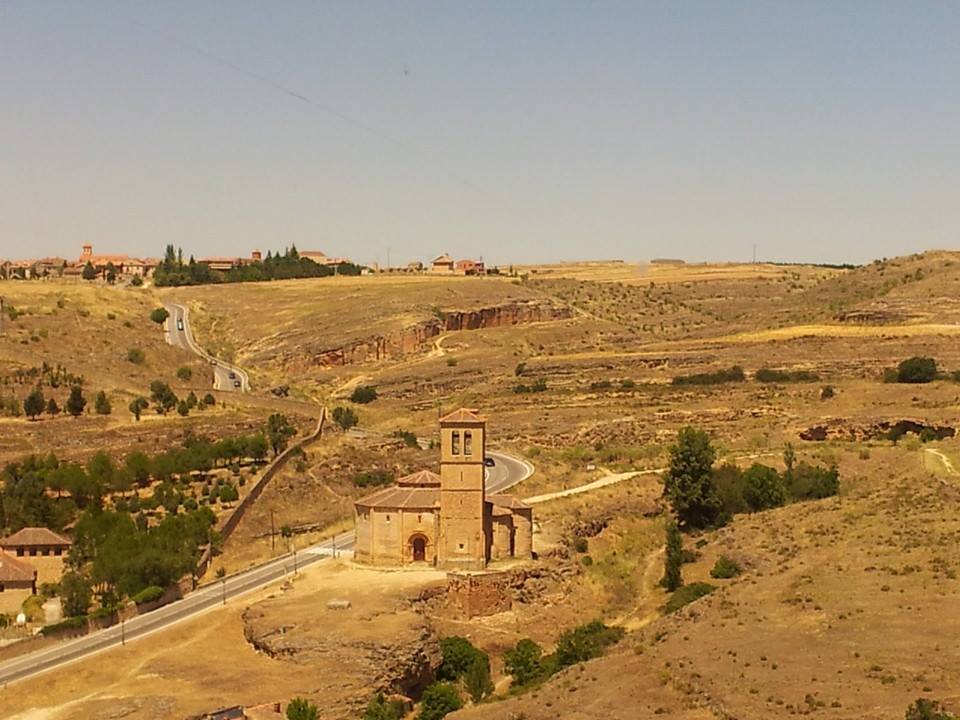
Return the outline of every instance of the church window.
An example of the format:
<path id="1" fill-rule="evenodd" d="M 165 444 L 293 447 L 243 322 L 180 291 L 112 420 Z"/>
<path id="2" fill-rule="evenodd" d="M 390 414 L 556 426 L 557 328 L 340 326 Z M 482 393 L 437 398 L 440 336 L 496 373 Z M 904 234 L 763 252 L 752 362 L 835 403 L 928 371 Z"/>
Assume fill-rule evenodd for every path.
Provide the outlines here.
<path id="1" fill-rule="evenodd" d="M 464 432 L 464 455 L 472 455 L 472 432 L 468 430 Z"/>
<path id="2" fill-rule="evenodd" d="M 465 544 L 463 543 L 459 543 L 458 546 L 459 551 L 464 551 L 465 549 Z"/>
<path id="3" fill-rule="evenodd" d="M 390 521 L 390 516 L 388 513 L 385 517 L 385 520 L 388 524 Z"/>
<path id="4" fill-rule="evenodd" d="M 460 455 L 460 431 L 453 431 L 451 438 L 451 453 L 454 455 Z"/>

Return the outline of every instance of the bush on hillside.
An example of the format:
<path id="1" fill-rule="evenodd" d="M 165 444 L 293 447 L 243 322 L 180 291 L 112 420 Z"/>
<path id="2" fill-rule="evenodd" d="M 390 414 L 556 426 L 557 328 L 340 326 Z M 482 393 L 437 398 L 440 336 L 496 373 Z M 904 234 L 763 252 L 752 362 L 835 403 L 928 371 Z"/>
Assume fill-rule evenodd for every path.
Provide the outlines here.
<path id="1" fill-rule="evenodd" d="M 164 589 L 158 586 L 149 586 L 137 593 L 130 598 L 133 603 L 137 604 L 141 604 L 158 601 L 162 597 L 165 591 Z"/>
<path id="2" fill-rule="evenodd" d="M 933 358 L 925 357 L 912 357 L 900 363 L 896 371 L 895 381 L 899 383 L 904 383 L 919 384 L 932 382 L 937 376 L 937 367 L 936 362 Z"/>
<path id="3" fill-rule="evenodd" d="M 624 628 L 607 626 L 599 619 L 565 632 L 559 636 L 555 654 L 558 667 L 561 668 L 598 657 L 610 646 L 620 641 L 625 633 Z"/>
<path id="4" fill-rule="evenodd" d="M 150 318 L 152 321 L 158 324 L 163 324 L 169 317 L 169 312 L 163 307 L 158 307 L 151 311 Z"/>
<path id="5" fill-rule="evenodd" d="M 755 462 L 743 475 L 743 497 L 751 511 L 760 511 L 781 506 L 787 501 L 787 492 L 780 474 L 773 468 Z"/>
<path id="6" fill-rule="evenodd" d="M 371 386 L 358 386 L 352 393 L 350 397 L 350 401 L 357 404 L 367 404 L 375 401 L 378 397 L 376 389 Z"/>
<path id="7" fill-rule="evenodd" d="M 839 472 L 836 466 L 827 467 L 815 466 L 803 462 L 796 466 L 786 479 L 789 495 L 794 500 L 820 499 L 837 495 L 839 491 Z"/>
<path id="8" fill-rule="evenodd" d="M 438 682 L 430 685 L 426 688 L 421 697 L 421 708 L 416 720 L 439 720 L 449 714 L 461 708 L 463 704 L 457 689 L 453 684 L 446 682 Z"/>
<path id="9" fill-rule="evenodd" d="M 684 376 L 677 376 L 673 378 L 672 383 L 679 386 L 692 385 L 706 385 L 737 382 L 743 382 L 746 378 L 743 369 L 739 366 L 734 366 L 730 368 L 713 372 L 693 374 Z"/>
<path id="10" fill-rule="evenodd" d="M 716 586 L 711 585 L 703 582 L 698 582 L 683 586 L 674 592 L 668 600 L 663 609 L 665 614 L 671 614 L 702 597 L 706 596 L 716 590 Z"/>
<path id="11" fill-rule="evenodd" d="M 756 371 L 755 378 L 762 383 L 778 383 L 801 382 L 815 382 L 819 380 L 819 376 L 814 372 L 803 370 L 796 370 L 792 371 L 767 368 L 762 368 Z"/>
<path id="12" fill-rule="evenodd" d="M 544 669 L 542 663 L 542 648 L 530 638 L 524 638 L 517 642 L 514 647 L 507 650 L 504 655 L 504 667 L 507 673 L 513 677 L 513 685 L 520 686 L 527 685 L 542 677 Z"/>
<path id="13" fill-rule="evenodd" d="M 351 408 L 339 406 L 332 411 L 332 418 L 337 425 L 344 431 L 348 430 L 358 424 L 358 416 Z"/>
<path id="14" fill-rule="evenodd" d="M 727 579 L 732 578 L 740 574 L 742 569 L 738 562 L 731 558 L 725 555 L 720 555 L 710 573 L 711 577 L 718 579 Z"/>
<path id="15" fill-rule="evenodd" d="M 387 485 L 393 482 L 394 476 L 392 472 L 385 470 L 373 470 L 356 475 L 353 479 L 355 486 L 360 487 L 374 487 Z"/>

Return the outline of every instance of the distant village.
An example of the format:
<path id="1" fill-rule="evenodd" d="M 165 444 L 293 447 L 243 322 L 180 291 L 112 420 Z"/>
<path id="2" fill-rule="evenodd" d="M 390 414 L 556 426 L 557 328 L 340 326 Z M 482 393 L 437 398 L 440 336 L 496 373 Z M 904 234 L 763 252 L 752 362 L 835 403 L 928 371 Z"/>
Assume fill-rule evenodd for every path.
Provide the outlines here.
<path id="1" fill-rule="evenodd" d="M 0 259 L 0 280 L 37 280 L 59 278 L 109 282 L 130 282 L 136 280 L 135 285 L 151 277 L 164 261 L 158 258 L 139 258 L 123 254 L 95 254 L 92 244 L 84 244 L 76 261 L 58 257 L 50 257 L 17 261 Z M 362 266 L 360 274 L 388 273 L 425 273 L 433 275 L 476 276 L 501 273 L 499 268 L 487 268 L 482 259 L 456 259 L 445 253 L 436 257 L 428 264 L 416 260 L 401 267 Z M 212 271 L 227 272 L 262 263 L 265 258 L 260 250 L 253 250 L 248 257 L 219 256 L 191 258 L 192 263 L 206 266 Z M 359 267 L 349 259 L 332 257 L 319 250 L 299 250 L 297 256 L 312 261 L 318 265 L 335 270 L 340 267 Z"/>

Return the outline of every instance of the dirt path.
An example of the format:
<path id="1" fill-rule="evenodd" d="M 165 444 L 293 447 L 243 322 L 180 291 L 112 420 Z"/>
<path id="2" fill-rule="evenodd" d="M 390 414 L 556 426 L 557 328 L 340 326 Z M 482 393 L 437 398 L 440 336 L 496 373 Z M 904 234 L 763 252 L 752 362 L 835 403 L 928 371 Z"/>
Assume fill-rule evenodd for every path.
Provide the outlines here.
<path id="1" fill-rule="evenodd" d="M 524 502 L 532 505 L 593 491 L 643 475 L 660 474 L 666 473 L 669 468 L 652 469 L 609 474 L 589 483 L 559 491 L 524 498 Z M 775 452 L 764 452 L 735 457 L 731 459 L 736 462 L 746 460 L 754 460 L 758 458 L 779 455 Z"/>
<path id="2" fill-rule="evenodd" d="M 924 448 L 923 452 L 930 453 L 939 459 L 943 464 L 949 475 L 956 475 L 958 474 L 950 459 L 942 452 L 938 450 L 930 448 Z"/>

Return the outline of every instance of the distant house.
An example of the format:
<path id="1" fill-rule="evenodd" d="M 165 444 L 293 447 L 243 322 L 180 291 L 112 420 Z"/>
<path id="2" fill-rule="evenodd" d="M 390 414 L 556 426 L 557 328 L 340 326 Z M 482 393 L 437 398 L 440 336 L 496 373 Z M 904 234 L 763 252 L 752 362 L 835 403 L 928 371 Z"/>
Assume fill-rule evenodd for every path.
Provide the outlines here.
<path id="1" fill-rule="evenodd" d="M 68 263 L 66 259 L 57 257 L 47 257 L 35 261 L 35 275 L 39 277 L 62 277 L 65 269 Z"/>
<path id="2" fill-rule="evenodd" d="M 20 561 L 26 563 L 36 571 L 40 583 L 58 583 L 63 573 L 64 560 L 72 545 L 72 541 L 46 528 L 38 527 L 24 528 L 9 536 L 0 540 L 0 550 L 10 556 L 15 556 Z"/>
<path id="3" fill-rule="evenodd" d="M 455 265 L 454 261 L 449 254 L 445 253 L 433 259 L 431 265 L 431 272 L 449 273 L 453 273 L 455 269 Z"/>
<path id="4" fill-rule="evenodd" d="M 7 614 L 14 614 L 18 612 L 26 599 L 36 593 L 37 583 L 37 571 L 25 562 L 20 561 L 8 554 L 0 551 L 0 612 Z"/>
<path id="5" fill-rule="evenodd" d="M 241 266 L 244 259 L 236 257 L 212 256 L 214 257 L 203 257 L 197 259 L 197 263 L 206 265 L 212 270 L 225 272 Z"/>
<path id="6" fill-rule="evenodd" d="M 407 272 L 421 272 L 424 270 L 424 266 L 423 262 L 419 261 L 413 261 L 407 264 Z"/>
<path id="7" fill-rule="evenodd" d="M 483 275 L 485 272 L 485 268 L 483 260 L 462 259 L 456 262 L 455 267 L 457 273 L 465 275 Z"/>

